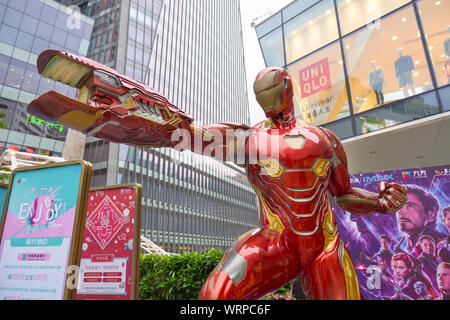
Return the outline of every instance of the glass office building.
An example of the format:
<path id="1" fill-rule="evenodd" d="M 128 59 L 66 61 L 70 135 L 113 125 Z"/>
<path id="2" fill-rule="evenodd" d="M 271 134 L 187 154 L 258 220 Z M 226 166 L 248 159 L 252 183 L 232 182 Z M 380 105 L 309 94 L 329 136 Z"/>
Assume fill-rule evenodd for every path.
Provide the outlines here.
<path id="1" fill-rule="evenodd" d="M 332 130 L 342 139 L 360 135 L 415 120 L 438 114 L 450 110 L 450 33 L 450 0 L 420 0 L 416 1 L 402 0 L 389 1 L 385 0 L 299 0 L 291 3 L 255 27 L 267 66 L 285 67 L 289 72 L 294 82 L 295 99 L 297 116 L 315 125 L 321 125 Z"/>
<path id="2" fill-rule="evenodd" d="M 67 86 L 42 77 L 37 72 L 36 63 L 39 53 L 47 49 L 60 49 L 79 54 L 86 54 L 88 49 L 92 29 L 94 24 L 93 20 L 53 0 L 0 0 L 0 154 L 8 149 L 54 156 L 61 156 L 67 132 L 67 128 L 43 120 L 28 114 L 26 110 L 28 103 L 44 92 L 54 90 L 74 98 L 76 94 L 76 90 Z"/>
<path id="3" fill-rule="evenodd" d="M 239 1 L 157 0 L 60 0 L 67 5 L 78 5 L 83 13 L 95 19 L 88 57 L 114 68 L 119 72 L 152 87 L 195 118 L 197 124 L 228 122 L 249 124 L 249 110 L 247 97 Z M 240 235 L 257 226 L 259 220 L 255 195 L 248 183 L 245 171 L 233 164 L 220 162 L 188 152 L 179 153 L 171 149 L 144 149 L 109 143 L 88 137 L 84 158 L 94 164 L 93 185 L 100 186 L 136 182 L 143 185 L 142 234 L 169 252 L 206 251 L 212 248 L 224 250 Z"/>

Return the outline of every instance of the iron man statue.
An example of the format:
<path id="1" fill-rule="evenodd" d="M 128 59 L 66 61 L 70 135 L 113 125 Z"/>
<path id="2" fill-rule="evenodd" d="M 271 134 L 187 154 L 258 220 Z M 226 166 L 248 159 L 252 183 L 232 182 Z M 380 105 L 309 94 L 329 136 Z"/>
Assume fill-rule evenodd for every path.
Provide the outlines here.
<path id="1" fill-rule="evenodd" d="M 398 184 L 381 182 L 379 194 L 351 187 L 345 151 L 337 136 L 327 129 L 316 127 L 294 117 L 292 82 L 286 70 L 278 68 L 268 68 L 259 73 L 253 86 L 256 96 L 268 119 L 252 127 L 223 123 L 205 126 L 195 126 L 191 118 L 154 90 L 94 61 L 60 51 L 48 50 L 39 55 L 38 70 L 42 75 L 79 88 L 78 102 L 54 92 L 45 93 L 29 105 L 28 110 L 33 115 L 109 141 L 144 147 L 171 147 L 181 151 L 187 150 L 215 157 L 222 156 L 221 160 L 232 160 L 246 168 L 249 180 L 259 199 L 260 215 L 260 227 L 241 236 L 225 254 L 223 259 L 207 279 L 200 292 L 199 299 L 224 299 L 229 300 L 258 299 L 284 285 L 296 277 L 300 279 L 307 298 L 319 300 L 362 299 L 357 277 L 349 254 L 339 235 L 329 199 L 333 197 L 341 208 L 354 214 L 363 215 L 377 212 L 387 214 L 398 211 L 406 203 L 406 189 Z"/>

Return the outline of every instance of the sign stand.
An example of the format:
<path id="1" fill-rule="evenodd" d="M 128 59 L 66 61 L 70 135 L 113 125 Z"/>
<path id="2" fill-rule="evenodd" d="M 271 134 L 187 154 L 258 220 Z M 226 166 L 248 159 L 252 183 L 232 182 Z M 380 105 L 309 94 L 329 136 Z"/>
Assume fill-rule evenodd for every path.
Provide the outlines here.
<path id="1" fill-rule="evenodd" d="M 133 300 L 138 298 L 141 220 L 142 185 L 136 184 L 125 184 L 115 186 L 94 188 L 90 190 L 87 210 L 80 266 L 80 274 L 78 284 L 77 300 Z"/>
<path id="2" fill-rule="evenodd" d="M 73 284 L 74 275 L 69 273 L 77 270 L 80 262 L 82 235 L 87 203 L 87 193 L 89 189 L 92 165 L 84 161 L 70 161 L 39 166 L 17 168 L 11 173 L 4 207 L 0 225 L 0 299 L 28 299 L 71 300 L 75 298 L 76 288 Z"/>

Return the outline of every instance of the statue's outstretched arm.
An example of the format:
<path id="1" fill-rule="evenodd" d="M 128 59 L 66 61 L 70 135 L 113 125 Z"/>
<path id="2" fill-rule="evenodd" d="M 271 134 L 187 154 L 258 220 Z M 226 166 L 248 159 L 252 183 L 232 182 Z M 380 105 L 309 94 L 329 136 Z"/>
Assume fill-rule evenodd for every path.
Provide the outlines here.
<path id="1" fill-rule="evenodd" d="M 397 211 L 403 207 L 406 202 L 406 189 L 402 186 L 396 183 L 391 183 L 381 182 L 380 185 L 379 193 L 374 193 L 363 189 L 351 187 L 349 175 L 347 167 L 347 158 L 342 144 L 336 135 L 327 129 L 323 129 L 333 143 L 334 149 L 334 155 L 332 161 L 332 170 L 330 187 L 329 188 L 337 203 L 342 209 L 354 214 L 363 215 L 377 212 L 380 213 L 392 213 Z"/>
<path id="2" fill-rule="evenodd" d="M 249 130 L 248 126 L 231 124 L 221 124 L 206 126 L 198 126 L 193 124 L 193 119 L 182 110 L 169 102 L 165 97 L 148 86 L 122 75 L 110 68 L 92 60 L 62 51 L 52 50 L 46 50 L 40 54 L 37 63 L 38 71 L 41 75 L 74 87 L 79 90 L 78 99 L 74 100 L 63 95 L 53 91 L 45 93 L 29 104 L 28 112 L 47 121 L 59 123 L 67 127 L 101 139 L 112 142 L 144 147 L 170 147 L 180 150 L 187 150 L 220 158 L 222 153 L 225 161 L 239 158 L 233 152 L 239 144 L 236 136 L 230 136 L 239 131 Z"/>

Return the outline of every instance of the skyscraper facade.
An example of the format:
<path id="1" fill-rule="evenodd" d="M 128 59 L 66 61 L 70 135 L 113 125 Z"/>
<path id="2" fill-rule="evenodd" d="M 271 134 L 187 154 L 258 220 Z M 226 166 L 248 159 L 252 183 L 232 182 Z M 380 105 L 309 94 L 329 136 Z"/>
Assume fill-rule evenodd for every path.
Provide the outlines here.
<path id="1" fill-rule="evenodd" d="M 63 126 L 47 122 L 27 113 L 26 108 L 29 103 L 42 93 L 53 90 L 75 98 L 76 90 L 70 87 L 46 78 L 41 77 L 37 71 L 36 64 L 39 53 L 50 48 L 63 50 L 77 54 L 85 55 L 88 49 L 94 20 L 53 0 L 0 0 L 0 154 L 9 149 L 53 156 L 61 156 L 67 131 Z"/>
<path id="2" fill-rule="evenodd" d="M 249 116 L 240 15 L 239 1 L 153 0 L 93 0 L 71 1 L 63 0 L 66 5 L 78 5 L 83 13 L 93 17 L 95 21 L 88 57 L 114 68 L 119 72 L 148 85 L 161 93 L 173 103 L 195 118 L 197 124 L 228 122 L 249 124 Z M 109 143 L 88 137 L 84 158 L 94 164 L 93 183 L 97 186 L 136 182 L 143 185 L 142 227 L 144 235 L 170 252 L 203 251 L 213 248 L 224 250 L 240 235 L 256 226 L 258 222 L 256 198 L 247 180 L 243 169 L 233 164 L 220 162 L 188 152 L 179 153 L 171 149 L 144 149 Z"/>

